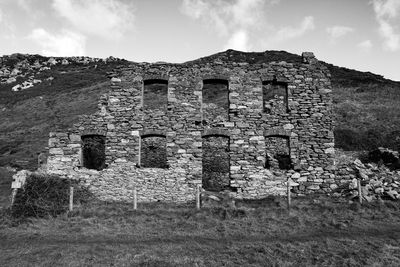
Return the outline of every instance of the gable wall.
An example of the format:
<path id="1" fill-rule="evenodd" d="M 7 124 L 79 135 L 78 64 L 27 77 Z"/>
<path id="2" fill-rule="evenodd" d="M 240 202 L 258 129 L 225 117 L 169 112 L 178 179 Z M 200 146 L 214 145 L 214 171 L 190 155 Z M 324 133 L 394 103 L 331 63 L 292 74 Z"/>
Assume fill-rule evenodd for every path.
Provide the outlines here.
<path id="1" fill-rule="evenodd" d="M 230 186 L 236 197 L 251 198 L 258 198 L 273 194 L 283 194 L 285 190 L 285 182 L 289 176 L 300 185 L 294 189 L 302 193 L 329 191 L 332 184 L 336 184 L 332 168 L 334 152 L 333 127 L 331 90 L 328 71 L 319 64 L 291 64 L 286 62 L 257 65 L 251 65 L 240 63 L 222 64 L 216 62 L 205 65 L 187 64 L 133 64 L 128 68 L 116 70 L 117 79 L 113 79 L 110 93 L 101 97 L 98 113 L 84 117 L 68 133 L 50 133 L 48 171 L 75 179 L 80 179 L 96 194 L 102 199 L 127 200 L 133 197 L 133 187 L 137 188 L 139 200 L 146 201 L 164 200 L 169 201 L 184 201 L 194 199 L 196 185 L 202 183 L 202 135 L 225 135 L 229 137 L 230 175 Z M 229 83 L 229 111 L 227 119 L 208 120 L 202 107 L 202 80 L 210 78 L 227 79 Z M 140 168 L 140 135 L 153 134 L 166 135 L 168 169 Z M 90 170 L 80 167 L 81 149 L 80 137 L 86 134 L 101 134 L 106 136 L 106 163 L 108 167 L 101 171 Z M 276 135 L 289 137 L 290 154 L 295 169 L 287 171 L 264 169 L 266 153 L 265 137 Z M 282 114 L 267 114 L 263 112 L 262 81 L 270 81 L 275 77 L 277 81 L 287 83 L 289 112 Z M 147 110 L 142 107 L 143 79 L 168 79 L 168 110 Z"/>

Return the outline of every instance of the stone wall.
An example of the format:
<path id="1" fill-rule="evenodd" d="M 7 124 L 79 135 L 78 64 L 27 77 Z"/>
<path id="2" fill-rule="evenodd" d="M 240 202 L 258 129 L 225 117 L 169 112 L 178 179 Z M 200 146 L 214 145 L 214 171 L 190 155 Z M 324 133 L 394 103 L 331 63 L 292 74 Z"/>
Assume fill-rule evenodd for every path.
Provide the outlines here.
<path id="1" fill-rule="evenodd" d="M 66 133 L 50 133 L 49 147 L 48 172 L 80 180 L 102 199 L 115 200 L 128 200 L 132 198 L 133 187 L 137 188 L 139 201 L 185 201 L 194 199 L 195 186 L 202 183 L 203 171 L 202 148 L 205 138 L 211 136 L 228 138 L 229 169 L 227 189 L 238 198 L 260 198 L 273 194 L 284 194 L 286 180 L 290 177 L 299 184 L 298 193 L 329 192 L 332 184 L 336 184 L 334 173 L 334 148 L 331 87 L 328 70 L 314 58 L 312 54 L 305 53 L 303 63 L 274 62 L 267 64 L 228 63 L 217 60 L 209 63 L 160 64 L 136 63 L 116 70 L 111 81 L 111 91 L 100 98 L 98 113 L 84 117 Z M 106 137 L 105 152 L 105 169 L 99 171 L 86 169 L 82 166 L 81 137 L 87 135 L 102 135 Z M 165 136 L 167 168 L 146 168 L 141 166 L 142 138 L 148 136 Z M 166 80 L 168 84 L 167 107 L 146 108 L 143 97 L 144 81 L 153 79 Z M 228 85 L 229 109 L 203 102 L 203 80 L 226 80 Z M 282 170 L 276 167 L 268 169 L 265 165 L 267 154 L 276 154 L 279 146 L 270 144 L 268 137 L 283 137 L 287 139 L 291 166 L 289 170 Z M 265 100 L 263 90 L 272 87 L 265 84 L 277 84 L 286 86 L 286 96 L 278 95 Z M 264 107 L 265 102 L 276 107 L 267 113 Z M 282 101 L 287 101 L 287 109 L 282 109 Z"/>

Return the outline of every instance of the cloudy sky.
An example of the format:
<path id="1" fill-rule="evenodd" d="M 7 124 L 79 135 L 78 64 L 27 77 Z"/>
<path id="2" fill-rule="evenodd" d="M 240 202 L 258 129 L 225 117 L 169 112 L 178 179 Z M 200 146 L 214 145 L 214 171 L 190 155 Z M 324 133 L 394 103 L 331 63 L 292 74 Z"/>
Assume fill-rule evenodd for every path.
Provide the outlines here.
<path id="1" fill-rule="evenodd" d="M 131 60 L 152 62 L 157 61 L 180 62 L 191 60 L 225 50 L 229 48 L 246 51 L 284 50 L 299 54 L 304 51 L 313 51 L 318 59 L 337 65 L 380 74 L 388 78 L 400 81 L 400 0 L 0 0 L 0 55 L 9 54 L 17 52 L 59 56 L 84 55 L 95 57 L 107 57 L 111 55 Z"/>

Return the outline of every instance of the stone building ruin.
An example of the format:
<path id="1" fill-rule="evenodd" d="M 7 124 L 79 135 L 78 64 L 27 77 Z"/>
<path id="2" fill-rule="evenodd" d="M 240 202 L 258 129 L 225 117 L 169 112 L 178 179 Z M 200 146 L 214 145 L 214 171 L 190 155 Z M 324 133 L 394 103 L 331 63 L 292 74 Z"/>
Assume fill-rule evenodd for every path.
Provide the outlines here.
<path id="1" fill-rule="evenodd" d="M 117 69 L 112 75 L 110 92 L 100 97 L 98 113 L 83 117 L 66 133 L 50 132 L 47 172 L 79 180 L 101 199 L 130 201 L 133 197 L 133 188 L 137 189 L 139 201 L 186 201 L 194 199 L 197 185 L 201 185 L 205 190 L 216 191 L 228 190 L 237 198 L 258 198 L 285 193 L 287 179 L 291 178 L 295 185 L 294 190 L 299 193 L 328 192 L 336 182 L 334 172 L 334 146 L 331 87 L 328 70 L 316 60 L 312 53 L 303 53 L 301 63 L 276 62 L 257 64 L 223 62 L 219 60 L 204 63 L 196 61 L 179 64 L 155 63 L 133 63 L 128 67 Z"/>

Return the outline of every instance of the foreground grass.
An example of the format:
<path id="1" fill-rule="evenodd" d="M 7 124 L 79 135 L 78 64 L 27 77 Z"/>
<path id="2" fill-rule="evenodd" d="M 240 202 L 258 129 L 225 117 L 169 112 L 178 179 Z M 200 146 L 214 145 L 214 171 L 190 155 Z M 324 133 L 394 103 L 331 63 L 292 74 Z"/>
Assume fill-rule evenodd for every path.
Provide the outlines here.
<path id="1" fill-rule="evenodd" d="M 14 171 L 8 168 L 5 168 L 0 166 L 0 210 L 9 206 L 10 202 L 11 190 L 12 176 L 14 173 Z"/>
<path id="2" fill-rule="evenodd" d="M 237 209 L 213 208 L 205 208 L 199 211 L 193 210 L 193 204 L 182 205 L 162 204 L 142 204 L 136 212 L 130 204 L 116 203 L 94 203 L 80 207 L 72 213 L 53 219 L 36 219 L 18 223 L 9 219 L 3 210 L 0 226 L 0 261 L 2 266 L 252 266 L 400 266 L 400 204 L 391 202 L 370 204 L 362 207 L 344 202 L 334 202 L 323 199 L 296 199 L 289 213 L 281 202 L 266 201 L 239 203 Z"/>

